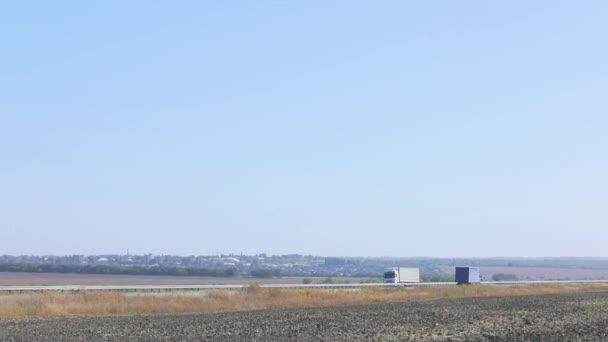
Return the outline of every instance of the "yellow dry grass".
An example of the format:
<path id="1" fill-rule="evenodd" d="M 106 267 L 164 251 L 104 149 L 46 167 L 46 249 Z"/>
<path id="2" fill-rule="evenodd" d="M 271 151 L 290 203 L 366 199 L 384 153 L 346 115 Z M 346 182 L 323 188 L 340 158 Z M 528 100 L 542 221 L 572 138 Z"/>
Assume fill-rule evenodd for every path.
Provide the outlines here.
<path id="1" fill-rule="evenodd" d="M 262 288 L 254 284 L 240 290 L 230 290 L 155 292 L 74 291 L 58 292 L 6 293 L 0 295 L 0 317 L 46 316 L 84 314 L 88 315 L 111 314 L 149 314 L 197 312 L 202 313 L 300 307 L 338 306 L 414 300 L 428 300 L 442 298 L 497 296 L 512 296 L 536 294 L 552 294 L 582 291 L 608 291 L 608 284 L 562 284 L 540 285 L 480 285 L 469 286 L 369 288 L 343 290 L 306 288 L 294 289 Z"/>

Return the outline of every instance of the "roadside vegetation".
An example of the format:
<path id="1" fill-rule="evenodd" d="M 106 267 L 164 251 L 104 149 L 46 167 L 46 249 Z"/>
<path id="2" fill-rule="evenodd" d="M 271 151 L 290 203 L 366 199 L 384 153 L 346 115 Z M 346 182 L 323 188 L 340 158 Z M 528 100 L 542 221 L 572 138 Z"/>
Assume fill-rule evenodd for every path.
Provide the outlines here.
<path id="1" fill-rule="evenodd" d="M 424 282 L 453 282 L 455 281 L 454 274 L 438 273 L 434 274 L 421 274 L 421 281 Z"/>
<path id="2" fill-rule="evenodd" d="M 512 274 L 498 273 L 492 275 L 492 280 L 495 281 L 518 281 L 519 279 L 516 275 Z"/>
<path id="3" fill-rule="evenodd" d="M 148 314 L 196 312 L 201 313 L 224 312 L 284 308 L 338 306 L 417 300 L 428 300 L 444 298 L 500 296 L 515 296 L 535 294 L 550 294 L 574 292 L 608 291 L 608 284 L 488 285 L 429 287 L 362 288 L 357 290 L 319 289 L 302 288 L 298 289 L 264 288 L 254 284 L 245 288 L 237 290 L 135 292 L 99 291 L 31 292 L 5 292 L 0 294 L 0 317 L 46 316 L 65 315 Z"/>

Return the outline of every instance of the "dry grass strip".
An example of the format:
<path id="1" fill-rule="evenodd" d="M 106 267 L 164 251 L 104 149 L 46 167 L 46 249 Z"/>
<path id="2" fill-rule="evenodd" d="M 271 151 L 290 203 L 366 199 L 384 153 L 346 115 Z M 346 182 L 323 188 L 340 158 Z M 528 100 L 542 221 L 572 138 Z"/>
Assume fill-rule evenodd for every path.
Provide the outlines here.
<path id="1" fill-rule="evenodd" d="M 575 292 L 608 291 L 608 284 L 578 284 L 484 285 L 433 287 L 412 287 L 345 289 L 298 289 L 262 288 L 253 284 L 245 288 L 237 290 L 181 291 L 157 292 L 80 291 L 52 292 L 4 293 L 0 294 L 0 317 L 48 316 L 67 315 L 148 314 L 197 312 L 202 313 L 304 307 L 338 306 L 416 300 L 428 300 L 442 298 L 501 296 L 513 296 L 537 294 L 553 294 Z"/>

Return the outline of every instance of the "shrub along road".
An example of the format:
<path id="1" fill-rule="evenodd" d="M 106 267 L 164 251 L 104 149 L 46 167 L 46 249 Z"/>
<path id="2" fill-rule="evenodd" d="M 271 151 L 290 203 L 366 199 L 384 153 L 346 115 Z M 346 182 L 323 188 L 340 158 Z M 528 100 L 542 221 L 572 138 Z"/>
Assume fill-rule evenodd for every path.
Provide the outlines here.
<path id="1" fill-rule="evenodd" d="M 508 297 L 466 298 L 324 308 L 269 310 L 232 313 L 208 314 L 115 316 L 8 319 L 0 320 L 0 341 L 280 341 L 603 341 L 608 340 L 608 292 Z"/>

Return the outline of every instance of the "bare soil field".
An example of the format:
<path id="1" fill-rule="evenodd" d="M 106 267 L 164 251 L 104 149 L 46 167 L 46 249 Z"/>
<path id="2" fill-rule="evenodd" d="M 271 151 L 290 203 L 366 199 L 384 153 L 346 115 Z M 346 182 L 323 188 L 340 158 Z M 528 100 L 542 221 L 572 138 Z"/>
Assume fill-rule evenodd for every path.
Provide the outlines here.
<path id="1" fill-rule="evenodd" d="M 283 309 L 211 314 L 96 316 L 77 316 L 53 318 L 0 319 L 0 341 L 244 341 L 604 341 L 608 340 L 608 292 L 529 296 L 444 299 L 351 306 L 299 309 Z"/>
<path id="2" fill-rule="evenodd" d="M 608 279 L 608 269 L 587 269 L 565 268 L 535 267 L 480 267 L 481 274 L 484 280 L 491 280 L 493 275 L 499 273 L 516 275 L 520 280 L 556 280 L 569 279 L 573 280 L 590 279 L 597 280 Z M 454 267 L 448 266 L 442 266 L 441 268 L 444 272 L 454 274 L 455 270 Z"/>
<path id="3" fill-rule="evenodd" d="M 232 278 L 214 277 L 165 276 L 150 276 L 116 275 L 77 274 L 37 273 L 5 272 L 0 272 L 0 286 L 32 286 L 55 285 L 226 285 L 255 283 L 262 284 L 302 284 L 304 277 L 285 277 L 268 279 L 264 278 L 248 278 L 236 277 Z M 366 280 L 370 278 L 345 277 L 345 278 L 338 277 L 332 279 L 336 282 L 341 283 L 358 283 Z M 326 278 L 322 277 L 306 277 L 312 279 L 316 283 L 320 282 Z"/>

